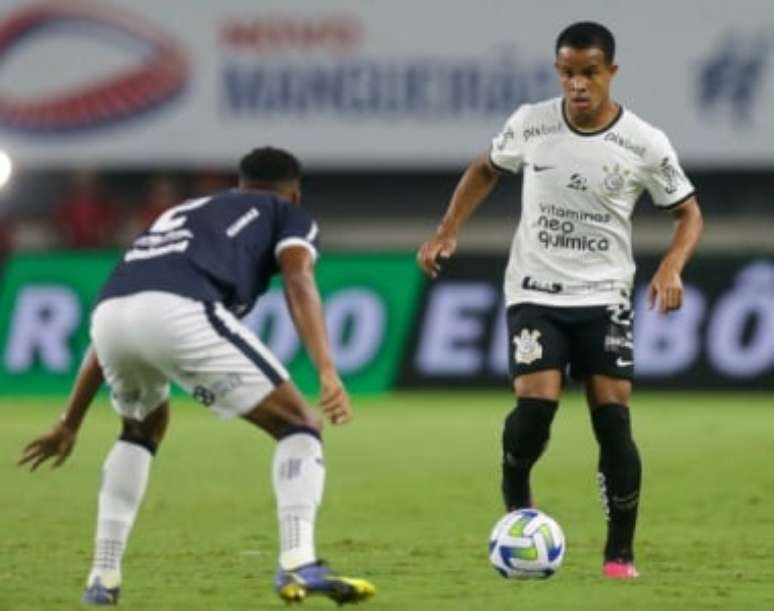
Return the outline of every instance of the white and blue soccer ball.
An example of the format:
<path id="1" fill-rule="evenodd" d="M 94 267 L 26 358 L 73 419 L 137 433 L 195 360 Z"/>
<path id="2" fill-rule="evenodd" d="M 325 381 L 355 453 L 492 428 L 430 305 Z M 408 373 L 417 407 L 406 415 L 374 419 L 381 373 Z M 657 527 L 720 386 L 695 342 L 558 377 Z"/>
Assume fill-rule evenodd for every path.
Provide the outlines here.
<path id="1" fill-rule="evenodd" d="M 513 511 L 502 517 L 495 525 L 489 539 L 489 559 L 494 568 L 505 578 L 522 579 L 545 579 L 554 574 L 561 564 L 564 557 L 566 547 L 564 535 L 559 525 L 553 518 L 538 510 L 529 508 Z"/>

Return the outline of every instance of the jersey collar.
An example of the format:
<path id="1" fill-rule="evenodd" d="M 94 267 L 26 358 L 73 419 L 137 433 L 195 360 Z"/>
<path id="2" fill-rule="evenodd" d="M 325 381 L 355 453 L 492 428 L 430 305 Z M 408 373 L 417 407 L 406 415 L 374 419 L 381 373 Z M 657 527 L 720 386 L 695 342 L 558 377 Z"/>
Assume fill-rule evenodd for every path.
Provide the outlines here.
<path id="1" fill-rule="evenodd" d="M 572 125 L 566 114 L 566 105 L 563 97 L 561 100 L 561 112 L 563 120 L 568 129 L 580 136 L 586 137 L 598 135 L 610 129 L 619 121 L 623 114 L 624 110 L 623 106 L 619 102 L 619 108 L 617 113 L 613 119 L 606 125 L 594 131 L 583 131 L 579 130 Z"/>

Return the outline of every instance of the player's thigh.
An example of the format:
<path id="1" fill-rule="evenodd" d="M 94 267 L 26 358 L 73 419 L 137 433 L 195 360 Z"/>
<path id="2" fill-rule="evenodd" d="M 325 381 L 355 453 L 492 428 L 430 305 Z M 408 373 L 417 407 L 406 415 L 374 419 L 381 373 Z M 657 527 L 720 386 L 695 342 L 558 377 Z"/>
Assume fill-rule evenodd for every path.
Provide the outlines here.
<path id="1" fill-rule="evenodd" d="M 577 379 L 586 380 L 591 376 L 596 375 L 631 381 L 633 377 L 634 367 L 632 321 L 632 311 L 628 305 L 612 305 L 578 308 L 568 315 L 573 317 L 569 323 L 571 331 L 570 366 L 573 377 Z"/>
<path id="2" fill-rule="evenodd" d="M 527 396 L 551 399 L 557 398 L 561 390 L 562 376 L 569 359 L 569 343 L 564 329 L 557 317 L 554 308 L 530 304 L 518 304 L 508 308 L 507 317 L 509 344 L 508 348 L 510 373 L 514 382 L 514 389 L 518 396 Z"/>
<path id="3" fill-rule="evenodd" d="M 133 299 L 119 298 L 104 302 L 98 306 L 92 316 L 90 332 L 92 343 L 106 383 L 110 390 L 110 398 L 114 409 L 122 418 L 135 422 L 143 422 L 160 406 L 165 405 L 169 397 L 169 382 L 164 372 L 147 359 L 144 349 L 143 335 L 145 330 L 142 326 L 136 327 L 133 323 L 133 310 L 137 305 Z"/>
<path id="4" fill-rule="evenodd" d="M 204 303 L 191 301 L 188 309 L 179 313 L 175 320 L 169 322 L 170 346 L 162 366 L 168 375 L 217 416 L 226 419 L 247 414 L 289 380 L 289 374 L 281 363 L 250 329 L 243 324 L 220 303 Z"/>
<path id="5" fill-rule="evenodd" d="M 562 372 L 556 369 L 551 369 L 527 374 L 520 375 L 513 380 L 513 389 L 517 397 L 522 398 L 535 398 L 558 401 L 560 397 L 563 384 L 563 376 Z"/>

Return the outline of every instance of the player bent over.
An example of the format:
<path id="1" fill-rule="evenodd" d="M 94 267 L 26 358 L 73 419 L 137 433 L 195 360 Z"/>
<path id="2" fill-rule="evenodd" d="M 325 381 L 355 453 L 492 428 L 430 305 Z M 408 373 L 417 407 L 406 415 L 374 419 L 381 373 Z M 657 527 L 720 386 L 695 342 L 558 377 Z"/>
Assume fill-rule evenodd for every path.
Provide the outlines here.
<path id="1" fill-rule="evenodd" d="M 79 428 L 93 398 L 103 380 L 110 386 L 112 404 L 122 418 L 122 433 L 105 460 L 99 500 L 94 559 L 82 602 L 100 605 L 116 605 L 121 584 L 121 559 L 146 489 L 152 459 L 165 434 L 169 417 L 169 380 L 173 380 L 223 419 L 238 416 L 267 431 L 277 442 L 272 466 L 279 525 L 280 553 L 274 588 L 285 602 L 300 602 L 309 594 L 324 594 L 339 603 L 359 602 L 376 593 L 373 585 L 365 580 L 337 576 L 316 556 L 314 540 L 315 517 L 322 497 L 325 472 L 320 435 L 322 422 L 301 396 L 282 364 L 235 316 L 244 313 L 267 288 L 271 276 L 282 273 L 286 298 L 294 322 L 320 377 L 322 411 L 335 426 L 351 419 L 350 401 L 332 360 L 313 269 L 318 253 L 318 227 L 300 205 L 300 163 L 287 152 L 269 147 L 252 151 L 240 161 L 240 188 L 184 202 L 164 212 L 131 246 L 103 288 L 91 319 L 91 346 L 78 373 L 66 411 L 52 431 L 28 444 L 20 461 L 34 469 L 51 457 L 59 467 L 72 451 Z"/>
<path id="2" fill-rule="evenodd" d="M 599 481 L 609 524 L 602 572 L 609 578 L 636 579 L 633 546 L 641 483 L 641 460 L 631 433 L 629 409 L 633 363 L 631 292 L 635 266 L 632 255 L 630 218 L 639 196 L 647 189 L 658 209 L 671 210 L 676 222 L 672 242 L 649 286 L 650 300 L 663 314 L 682 306 L 681 272 L 701 236 L 702 219 L 692 186 L 680 167 L 668 137 L 610 98 L 610 84 L 618 68 L 614 63 L 614 39 L 610 32 L 600 24 L 585 22 L 571 25 L 560 34 L 555 45 L 555 66 L 564 96 L 517 108 L 487 154 L 472 163 L 460 180 L 436 234 L 419 249 L 418 262 L 434 278 L 440 270 L 439 260 L 454 254 L 460 228 L 496 185 L 500 172 L 523 172 L 521 219 L 512 245 L 504 282 L 509 340 L 509 359 L 517 405 L 505 420 L 502 441 L 502 490 L 508 510 L 532 505 L 529 472 L 546 447 L 562 388 L 565 369 L 584 382 L 593 430 L 599 445 Z"/>

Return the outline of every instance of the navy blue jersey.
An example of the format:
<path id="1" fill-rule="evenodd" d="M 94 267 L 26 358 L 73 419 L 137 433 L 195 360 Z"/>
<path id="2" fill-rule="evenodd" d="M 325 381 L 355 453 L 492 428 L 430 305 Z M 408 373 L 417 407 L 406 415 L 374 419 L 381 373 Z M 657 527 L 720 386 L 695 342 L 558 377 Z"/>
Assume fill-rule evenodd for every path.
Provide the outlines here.
<path id="1" fill-rule="evenodd" d="M 202 301 L 218 301 L 237 314 L 245 312 L 266 289 L 272 276 L 278 272 L 278 254 L 287 246 L 298 245 L 308 248 L 316 258 L 318 250 L 318 227 L 309 214 L 299 206 L 288 203 L 270 192 L 231 190 L 187 201 L 164 212 L 132 245 L 114 271 L 101 292 L 99 300 L 151 290 L 165 291 Z"/>

